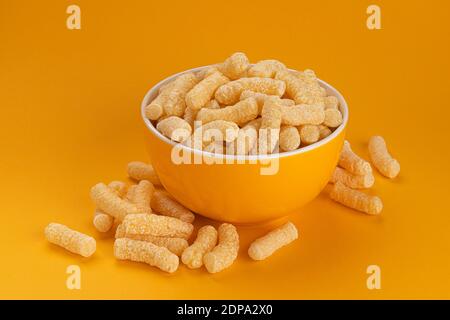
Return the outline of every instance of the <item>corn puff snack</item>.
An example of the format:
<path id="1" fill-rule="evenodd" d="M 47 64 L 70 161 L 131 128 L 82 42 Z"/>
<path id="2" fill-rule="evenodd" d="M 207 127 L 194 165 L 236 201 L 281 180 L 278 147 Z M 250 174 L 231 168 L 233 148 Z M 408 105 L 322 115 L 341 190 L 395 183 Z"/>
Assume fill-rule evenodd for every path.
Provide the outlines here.
<path id="1" fill-rule="evenodd" d="M 116 239 L 125 238 L 142 241 L 150 242 L 160 247 L 164 247 L 179 257 L 189 245 L 186 239 L 180 238 L 163 237 L 153 236 L 148 234 L 142 235 L 128 234 L 126 233 L 122 224 L 117 227 L 115 237 Z"/>
<path id="2" fill-rule="evenodd" d="M 258 104 L 254 98 L 248 98 L 237 103 L 233 105 L 222 108 L 215 109 L 205 108 L 202 109 L 198 112 L 196 120 L 200 121 L 204 124 L 208 123 L 215 120 L 223 120 L 240 124 L 250 121 L 254 119 L 258 116 Z"/>
<path id="3" fill-rule="evenodd" d="M 189 123 L 182 118 L 175 116 L 171 116 L 158 122 L 156 126 L 157 130 L 161 132 L 165 136 L 172 140 L 177 142 L 181 142 L 187 139 L 192 133 L 192 129 Z"/>
<path id="4" fill-rule="evenodd" d="M 120 239 L 116 239 L 114 243 L 114 256 L 120 260 L 127 260 L 146 263 L 151 266 L 154 266 L 166 272 L 171 273 L 175 272 L 178 268 L 179 262 L 179 258 L 165 247 L 160 247 L 150 242 L 122 238 Z"/>
<path id="5" fill-rule="evenodd" d="M 296 127 L 292 126 L 282 126 L 280 130 L 280 136 L 279 140 L 280 148 L 281 151 L 291 151 L 296 149 L 300 146 L 301 142 L 301 140 L 299 131 Z"/>
<path id="6" fill-rule="evenodd" d="M 277 60 L 262 60 L 250 67 L 247 73 L 248 77 L 274 78 L 277 72 L 282 70 L 286 70 L 286 66 L 284 64 Z"/>
<path id="7" fill-rule="evenodd" d="M 176 237 L 188 239 L 192 233 L 193 229 L 193 225 L 182 221 L 176 218 L 151 214 L 142 214 L 133 214 L 127 215 L 123 221 L 123 225 L 126 234 L 143 235 L 149 234 L 150 235 L 164 237 Z"/>
<path id="8" fill-rule="evenodd" d="M 45 229 L 45 238 L 50 242 L 64 248 L 69 251 L 80 255 L 84 257 L 90 257 L 96 250 L 96 243 L 95 239 L 89 236 L 79 232 L 71 229 L 64 225 L 56 223 L 50 223 Z"/>
<path id="9" fill-rule="evenodd" d="M 328 127 L 331 128 L 335 128 L 341 125 L 343 121 L 342 115 L 340 111 L 337 109 L 329 108 L 324 111 L 325 116 L 323 124 Z"/>
<path id="10" fill-rule="evenodd" d="M 277 99 L 268 99 L 264 104 L 261 114 L 261 123 L 259 135 L 259 146 L 260 154 L 272 153 L 278 144 L 279 140 L 279 135 L 281 124 L 281 107 Z"/>
<path id="11" fill-rule="evenodd" d="M 139 211 L 138 207 L 134 204 L 130 202 L 125 199 L 120 198 L 118 194 L 103 183 L 99 183 L 91 188 L 90 194 L 92 199 L 98 208 L 104 212 L 112 216 L 120 221 L 122 221 L 127 214 L 134 213 L 138 213 Z"/>
<path id="12" fill-rule="evenodd" d="M 375 179 L 372 173 L 370 173 L 363 175 L 355 175 L 339 167 L 336 167 L 330 180 L 331 183 L 335 183 L 340 182 L 346 186 L 353 189 L 359 189 L 370 188 L 373 186 Z"/>
<path id="13" fill-rule="evenodd" d="M 306 105 L 302 105 L 288 106 L 281 106 L 282 120 L 282 124 L 294 126 L 307 125 L 319 125 L 323 123 L 325 119 L 325 113 L 323 109 L 320 105 Z"/>
<path id="14" fill-rule="evenodd" d="M 216 246 L 218 234 L 216 230 L 213 226 L 207 225 L 200 228 L 198 232 L 197 237 L 193 244 L 186 249 L 183 253 L 181 257 L 182 262 L 190 268 L 193 269 L 200 268 L 203 264 L 203 258 L 205 254 L 209 252 Z"/>
<path id="15" fill-rule="evenodd" d="M 187 93 L 198 83 L 198 79 L 194 73 L 187 73 L 181 75 L 174 80 L 166 99 L 163 104 L 163 115 L 168 116 L 173 116 L 182 117 L 184 113 L 186 107 L 185 98 Z"/>
<path id="16" fill-rule="evenodd" d="M 161 117 L 163 116 L 164 110 L 163 106 L 164 104 L 167 100 L 170 93 L 174 86 L 175 81 L 173 81 L 169 83 L 164 85 L 159 89 L 159 93 L 157 97 L 148 105 L 146 106 L 145 110 L 145 114 L 148 119 L 153 120 L 157 120 Z"/>
<path id="17" fill-rule="evenodd" d="M 153 210 L 159 214 L 175 218 L 187 223 L 193 223 L 195 216 L 191 211 L 180 204 L 171 197 L 167 192 L 160 190 L 156 190 L 153 194 L 152 199 L 151 197 L 150 205 Z"/>
<path id="18" fill-rule="evenodd" d="M 282 226 L 270 232 L 264 236 L 255 240 L 250 246 L 248 250 L 249 256 L 254 260 L 263 260 L 272 255 L 276 251 L 284 246 L 285 246 L 298 238 L 298 233 L 297 229 L 293 223 L 289 222 Z"/>
<path id="19" fill-rule="evenodd" d="M 368 148 L 371 161 L 380 173 L 384 176 L 393 179 L 399 174 L 400 170 L 400 165 L 398 161 L 392 157 L 389 153 L 384 139 L 380 136 L 374 136 L 370 138 Z"/>
<path id="20" fill-rule="evenodd" d="M 319 141 L 320 137 L 320 130 L 318 126 L 314 125 L 304 125 L 299 128 L 299 132 L 301 143 L 304 145 L 309 145 L 318 141 Z"/>
<path id="21" fill-rule="evenodd" d="M 340 156 L 339 160 L 338 165 L 351 173 L 355 175 L 364 175 L 372 173 L 372 169 L 369 163 L 355 154 L 352 150 L 349 142 L 344 140 L 344 144 Z"/>
<path id="22" fill-rule="evenodd" d="M 191 145 L 197 145 L 201 143 L 208 143 L 213 141 L 218 142 L 224 141 L 227 142 L 232 142 L 237 138 L 239 130 L 239 126 L 233 122 L 221 120 L 214 120 L 203 125 L 197 128 L 192 136 Z M 195 142 L 196 140 L 201 142 L 196 144 Z"/>
<path id="23" fill-rule="evenodd" d="M 257 77 L 253 78 L 241 78 L 237 80 L 232 81 L 219 87 L 215 93 L 215 99 L 220 103 L 228 105 L 234 104 L 238 101 L 241 94 L 244 90 L 250 90 L 255 92 L 264 93 L 270 95 L 275 95 L 281 97 L 284 93 L 286 89 L 286 85 L 283 81 L 277 80 L 270 78 L 262 78 Z"/>
<path id="24" fill-rule="evenodd" d="M 258 132 L 261 126 L 261 118 L 258 118 L 249 122 L 245 125 L 239 130 L 237 139 L 235 140 L 235 144 L 234 148 L 236 155 L 246 155 L 250 154 L 254 150 L 255 150 L 257 145 L 258 139 Z"/>
<path id="25" fill-rule="evenodd" d="M 324 99 L 325 109 L 339 109 L 339 102 L 337 98 L 338 97 L 332 96 L 326 96 Z"/>
<path id="26" fill-rule="evenodd" d="M 266 99 L 273 98 L 278 98 L 279 100 L 279 104 L 283 105 L 284 106 L 294 106 L 295 102 L 293 100 L 289 99 L 281 99 L 277 96 L 273 95 L 269 95 L 262 93 L 254 92 L 249 90 L 245 90 L 240 94 L 240 99 L 241 101 L 249 98 L 253 98 L 257 101 L 259 111 L 258 114 L 261 114 L 262 108 L 266 100 Z"/>
<path id="27" fill-rule="evenodd" d="M 211 251 L 205 254 L 203 258 L 203 262 L 208 272 L 212 273 L 216 273 L 221 271 L 231 266 L 237 257 L 239 248 L 239 236 L 236 229 L 232 224 L 224 223 L 219 227 L 218 232 L 218 245 Z"/>
<path id="28" fill-rule="evenodd" d="M 134 188 L 130 188 L 130 194 L 126 197 L 133 203 L 137 206 L 138 210 L 142 213 L 146 213 L 150 214 L 152 211 L 150 205 L 150 200 L 155 190 L 154 186 L 149 181 L 145 180 L 141 180 Z"/>
<path id="29" fill-rule="evenodd" d="M 223 63 L 218 65 L 217 68 L 227 77 L 232 80 L 235 80 L 242 77 L 245 73 L 249 66 L 249 61 L 246 55 L 240 52 L 236 52 L 226 59 Z"/>
<path id="30" fill-rule="evenodd" d="M 198 110 L 205 106 L 206 103 L 211 100 L 217 88 L 226 83 L 230 80 L 222 74 L 222 73 L 218 71 L 208 76 L 198 83 L 187 93 L 186 98 L 186 106 L 192 110 Z"/>
<path id="31" fill-rule="evenodd" d="M 330 194 L 331 199 L 353 209 L 372 215 L 377 215 L 381 213 L 383 206 L 382 202 L 380 198 L 376 196 L 371 196 L 364 193 L 360 191 L 349 188 L 339 181 L 337 181 L 334 185 L 332 190 Z"/>
<path id="32" fill-rule="evenodd" d="M 100 232 L 106 232 L 110 230 L 113 225 L 115 219 L 111 216 L 98 209 L 95 210 L 93 221 L 94 227 Z M 108 187 L 115 191 L 118 195 L 119 197 L 123 197 L 126 191 L 126 185 L 124 182 L 118 181 L 114 181 L 110 183 L 109 183 Z"/>
<path id="33" fill-rule="evenodd" d="M 137 161 L 133 161 L 128 164 L 127 168 L 127 172 L 130 178 L 131 178 L 138 181 L 142 180 L 146 180 L 150 181 L 153 185 L 160 186 L 162 185 L 152 165 Z"/>
<path id="34" fill-rule="evenodd" d="M 332 132 L 327 126 L 323 125 L 320 125 L 318 126 L 319 130 L 319 139 L 321 140 L 329 136 Z"/>

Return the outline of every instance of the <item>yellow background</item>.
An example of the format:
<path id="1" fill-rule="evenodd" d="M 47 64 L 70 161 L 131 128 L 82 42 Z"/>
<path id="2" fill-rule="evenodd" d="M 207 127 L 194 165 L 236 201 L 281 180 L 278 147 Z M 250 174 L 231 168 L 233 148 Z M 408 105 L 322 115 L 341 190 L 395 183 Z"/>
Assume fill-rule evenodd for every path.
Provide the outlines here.
<path id="1" fill-rule="evenodd" d="M 0 63 L 1 157 L 0 298 L 370 298 L 450 298 L 450 286 L 449 137 L 449 49 L 448 1 L 201 1 L 10 1 L 0 0 Z M 125 166 L 129 160 L 148 160 L 144 143 L 144 128 L 138 111 L 141 100 L 148 89 L 160 79 L 185 69 L 221 61 L 234 51 L 245 51 L 252 61 L 267 58 L 278 58 L 294 69 L 312 68 L 325 80 L 341 91 L 349 103 L 351 116 L 347 135 L 357 152 L 367 158 L 366 143 L 372 134 L 382 134 L 403 167 L 400 176 L 392 182 L 378 176 L 373 193 L 383 198 L 385 209 L 380 217 L 370 217 L 337 205 L 323 195 L 290 217 L 300 229 L 300 239 L 264 262 L 253 262 L 246 255 L 247 246 L 253 238 L 264 233 L 270 227 L 238 228 L 242 239 L 241 254 L 233 267 L 219 274 L 210 275 L 204 269 L 191 271 L 183 266 L 172 276 L 145 265 L 116 261 L 112 254 L 113 239 L 97 233 L 90 223 L 94 207 L 89 198 L 89 187 L 98 182 L 126 178 Z M 43 229 L 50 221 L 57 221 L 98 238 L 98 250 L 92 259 L 82 259 L 44 241 Z M 373 2 L 381 6 L 382 30 L 371 31 L 366 28 L 366 7 Z M 66 29 L 66 7 L 74 3 L 80 5 L 82 12 L 82 31 Z M 66 267 L 71 264 L 80 265 L 82 274 L 82 289 L 69 291 L 66 287 Z M 366 267 L 371 264 L 380 265 L 382 274 L 382 290 L 366 289 Z"/>

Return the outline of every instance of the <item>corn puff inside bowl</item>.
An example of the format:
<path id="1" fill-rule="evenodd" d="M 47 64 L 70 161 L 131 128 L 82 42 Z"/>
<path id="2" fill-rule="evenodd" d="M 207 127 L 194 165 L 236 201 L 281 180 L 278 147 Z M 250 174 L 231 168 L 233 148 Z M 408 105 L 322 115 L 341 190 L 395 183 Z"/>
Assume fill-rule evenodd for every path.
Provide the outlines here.
<path id="1" fill-rule="evenodd" d="M 345 99 L 337 90 L 322 80 L 317 80 L 326 95 L 335 97 L 339 104 L 339 110 L 342 116 L 342 122 L 332 131 L 328 130 L 325 137 L 320 140 L 296 149 L 299 144 L 286 144 L 287 148 L 292 145 L 294 150 L 262 155 L 248 155 L 216 154 L 195 149 L 168 138 L 158 130 L 156 122 L 149 120 L 146 108 L 158 95 L 162 87 L 170 85 L 174 79 L 185 74 L 207 72 L 211 65 L 188 70 L 164 79 L 148 91 L 142 102 L 141 113 L 146 129 L 145 138 L 149 151 L 151 162 L 163 185 L 174 198 L 189 209 L 208 218 L 239 224 L 254 224 L 280 218 L 294 212 L 315 198 L 327 184 L 336 166 L 344 140 L 348 117 L 348 109 Z M 304 126 L 297 131 L 301 134 L 311 132 L 320 136 L 325 126 L 315 128 Z M 297 136 L 296 130 L 286 130 L 282 126 L 280 136 Z M 193 134 L 194 128 L 186 128 L 180 133 Z M 267 108 L 266 113 L 277 111 Z M 224 81 L 215 75 L 217 81 Z M 241 130 L 243 124 L 238 123 Z M 180 153 L 184 160 L 180 161 Z M 192 106 L 196 105 L 193 99 Z"/>

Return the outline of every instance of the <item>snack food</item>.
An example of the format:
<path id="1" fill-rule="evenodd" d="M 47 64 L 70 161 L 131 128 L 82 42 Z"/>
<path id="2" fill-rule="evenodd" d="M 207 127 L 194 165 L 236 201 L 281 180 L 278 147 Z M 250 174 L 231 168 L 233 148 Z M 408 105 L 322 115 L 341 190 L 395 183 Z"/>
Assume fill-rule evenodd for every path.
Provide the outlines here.
<path id="1" fill-rule="evenodd" d="M 193 225 L 171 217 L 152 214 L 139 213 L 137 214 L 128 214 L 123 221 L 123 225 L 124 229 L 127 234 L 143 235 L 150 234 L 148 235 L 167 237 L 176 237 L 188 239 L 192 233 L 193 229 Z"/>
<path id="2" fill-rule="evenodd" d="M 218 245 L 211 251 L 205 254 L 203 258 L 203 262 L 208 272 L 212 273 L 216 273 L 221 271 L 231 266 L 237 257 L 238 252 L 239 248 L 239 236 L 236 229 L 233 225 L 227 223 L 223 223 L 218 229 Z"/>
<path id="3" fill-rule="evenodd" d="M 71 252 L 81 255 L 84 257 L 89 257 L 95 252 L 96 248 L 96 243 L 95 239 L 89 236 L 79 232 L 71 229 L 64 225 L 57 223 L 50 223 L 45 229 L 45 236 L 48 241 L 64 248 Z"/>
<path id="4" fill-rule="evenodd" d="M 265 235 L 253 241 L 248 250 L 249 256 L 254 260 L 263 260 L 272 255 L 276 251 L 282 247 L 285 246 L 298 238 L 298 233 L 297 229 L 293 223 L 289 222 L 282 226 L 271 231 Z"/>
<path id="5" fill-rule="evenodd" d="M 332 191 L 331 190 L 330 194 L 331 199 L 342 204 L 346 206 L 371 215 L 377 215 L 381 213 L 383 206 L 382 202 L 380 198 L 376 196 L 371 196 L 364 193 L 363 192 L 346 187 L 342 182 L 338 181 L 334 184 Z"/>
<path id="6" fill-rule="evenodd" d="M 165 272 L 172 273 L 178 269 L 179 261 L 178 256 L 168 250 L 167 248 L 158 246 L 150 242 L 136 240 L 124 238 L 114 240 L 114 256 L 120 260 L 129 260 L 137 262 L 142 262 L 158 268 Z"/>
<path id="7" fill-rule="evenodd" d="M 386 177 L 393 179 L 399 174 L 400 170 L 400 166 L 399 162 L 390 155 L 387 149 L 386 144 L 384 140 L 381 136 L 374 136 L 370 138 L 368 148 L 371 161 L 380 173 Z"/>
<path id="8" fill-rule="evenodd" d="M 94 213 L 93 224 L 96 229 L 100 232 L 106 232 L 110 230 L 113 225 L 114 221 L 114 217 L 108 214 L 97 208 Z M 108 187 L 115 191 L 119 197 L 123 197 L 126 192 L 126 183 L 119 181 L 113 181 L 107 185 Z"/>
<path id="9" fill-rule="evenodd" d="M 199 268 L 203 265 L 203 259 L 204 255 L 210 251 L 216 246 L 218 234 L 216 230 L 213 226 L 208 225 L 200 228 L 198 231 L 197 237 L 193 244 L 186 249 L 183 253 L 181 257 L 182 262 L 190 268 L 192 269 Z"/>

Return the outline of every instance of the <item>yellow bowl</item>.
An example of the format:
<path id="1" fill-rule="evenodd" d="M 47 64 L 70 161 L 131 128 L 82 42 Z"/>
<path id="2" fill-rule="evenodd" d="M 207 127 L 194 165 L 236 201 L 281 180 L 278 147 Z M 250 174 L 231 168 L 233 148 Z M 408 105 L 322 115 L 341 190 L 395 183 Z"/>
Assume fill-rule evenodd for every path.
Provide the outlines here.
<path id="1" fill-rule="evenodd" d="M 145 116 L 144 109 L 157 95 L 160 87 L 182 73 L 198 71 L 207 67 L 200 67 L 174 75 L 162 81 L 149 90 L 142 102 L 141 112 L 144 123 L 148 129 L 146 136 L 152 164 L 166 190 L 171 193 L 176 200 L 194 212 L 212 219 L 240 224 L 248 224 L 259 223 L 283 217 L 295 211 L 314 199 L 326 185 L 337 163 L 344 139 L 348 118 L 348 107 L 342 95 L 330 85 L 320 80 L 320 85 L 325 88 L 328 94 L 336 96 L 340 103 L 340 109 L 343 115 L 343 123 L 328 137 L 318 142 L 294 151 L 271 155 L 235 156 L 215 155 L 178 145 L 177 154 L 183 153 L 190 158 L 191 163 L 176 164 L 172 159 L 172 152 L 176 144 L 158 132 L 154 126 Z M 275 167 L 278 162 L 277 174 L 266 175 L 269 166 Z M 215 161 L 219 162 L 223 160 L 224 164 L 216 163 L 210 164 Z M 248 160 L 255 160 L 251 164 Z"/>

